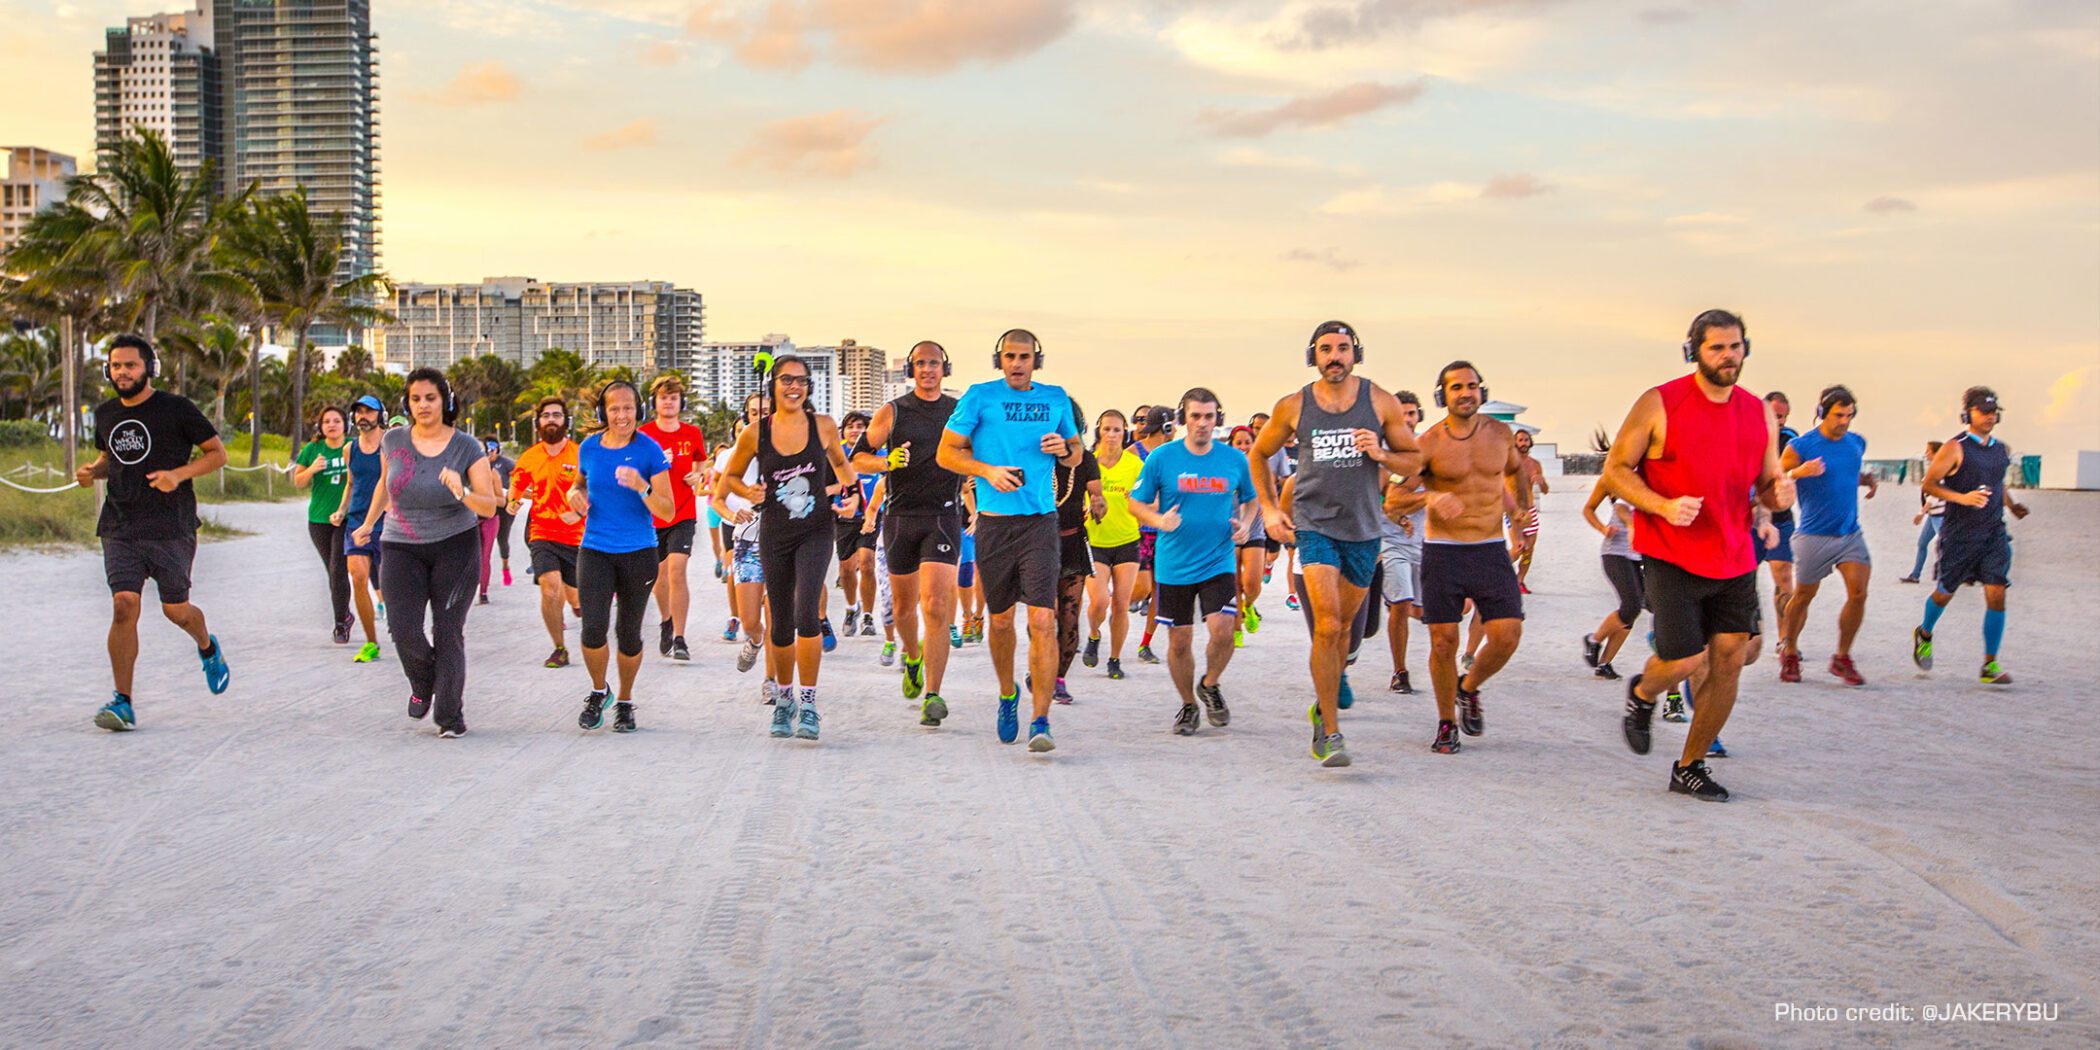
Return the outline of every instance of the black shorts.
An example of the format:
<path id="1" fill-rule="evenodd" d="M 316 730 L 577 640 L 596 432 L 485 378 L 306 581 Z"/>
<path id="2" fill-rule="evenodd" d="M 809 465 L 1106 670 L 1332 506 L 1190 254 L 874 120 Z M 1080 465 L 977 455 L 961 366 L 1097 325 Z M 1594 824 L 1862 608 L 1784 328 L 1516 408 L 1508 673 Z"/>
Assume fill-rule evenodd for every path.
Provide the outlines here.
<path id="1" fill-rule="evenodd" d="M 1473 544 L 1424 542 L 1421 558 L 1421 606 L 1425 624 L 1448 624 L 1461 622 L 1465 617 L 1465 605 L 1469 598 L 1484 620 L 1524 619 L 1523 603 L 1518 578 L 1509 557 L 1509 546 L 1499 539 Z"/>
<path id="2" fill-rule="evenodd" d="M 1142 532 L 1138 544 L 1138 563 L 1140 572 L 1152 572 L 1154 568 L 1157 536 L 1157 532 Z"/>
<path id="3" fill-rule="evenodd" d="M 697 530 L 697 522 L 691 518 L 655 530 L 657 541 L 656 551 L 659 562 L 673 554 L 691 555 Z"/>
<path id="4" fill-rule="evenodd" d="M 1658 557 L 1643 558 L 1642 573 L 1648 607 L 1653 614 L 1656 656 L 1666 661 L 1694 657 L 1705 649 L 1711 636 L 1722 634 L 1760 634 L 1761 608 L 1755 570 L 1732 578 L 1716 579 L 1696 575 Z"/>
<path id="5" fill-rule="evenodd" d="M 1191 627 L 1196 625 L 1198 609 L 1202 618 L 1228 613 L 1237 615 L 1237 585 L 1232 573 L 1224 573 L 1194 584 L 1158 584 L 1156 608 L 1158 624 L 1169 627 Z"/>
<path id="6" fill-rule="evenodd" d="M 887 536 L 886 559 L 888 571 L 892 576 L 914 574 L 925 562 L 955 566 L 960 558 L 963 528 L 960 514 L 907 515 L 900 514 L 887 517 Z"/>
<path id="7" fill-rule="evenodd" d="M 1137 564 L 1139 560 L 1139 541 L 1132 542 L 1112 547 L 1094 547 L 1092 555 L 1095 561 L 1112 568 L 1124 564 Z"/>
<path id="8" fill-rule="evenodd" d="M 1994 535 L 1976 539 L 1961 537 L 1950 544 L 1943 531 L 1939 543 L 1939 552 L 1935 575 L 1937 590 L 1951 594 L 1964 584 L 1975 583 L 1987 586 L 2008 586 L 2012 551 L 2009 535 L 2001 531 Z"/>
<path id="9" fill-rule="evenodd" d="M 860 550 L 874 550 L 882 519 L 878 517 L 878 530 L 862 533 L 866 518 L 840 519 L 835 523 L 835 551 L 838 561 L 843 563 Z"/>
<path id="10" fill-rule="evenodd" d="M 979 580 L 984 590 L 987 611 L 995 615 L 1009 611 L 1017 602 L 1038 608 L 1055 609 L 1062 564 L 1056 513 L 1032 515 L 979 515 L 975 537 Z"/>
<path id="11" fill-rule="evenodd" d="M 536 539 L 528 542 L 531 570 L 535 577 L 549 573 L 558 573 L 563 584 L 569 587 L 578 587 L 578 546 Z"/>
<path id="12" fill-rule="evenodd" d="M 183 539 L 134 540 L 112 537 L 102 539 L 105 574 L 111 593 L 142 593 L 144 584 L 149 578 L 155 583 L 161 604 L 174 605 L 187 602 L 191 588 L 191 572 L 197 541 L 192 537 Z"/>
<path id="13" fill-rule="evenodd" d="M 1093 557 L 1083 527 L 1075 527 L 1068 532 L 1060 532 L 1061 576 L 1088 576 L 1092 574 Z"/>

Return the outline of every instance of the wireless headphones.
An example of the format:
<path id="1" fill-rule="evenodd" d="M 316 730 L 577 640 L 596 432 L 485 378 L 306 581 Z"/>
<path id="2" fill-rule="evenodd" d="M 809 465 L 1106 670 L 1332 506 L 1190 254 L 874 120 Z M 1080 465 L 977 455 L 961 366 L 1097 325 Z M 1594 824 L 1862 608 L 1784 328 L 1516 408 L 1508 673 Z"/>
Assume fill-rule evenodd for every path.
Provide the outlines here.
<path id="1" fill-rule="evenodd" d="M 1972 409 L 1985 408 L 2002 419 L 2003 410 L 1995 394 L 1986 389 L 1965 396 L 1960 419 L 1965 426 L 1972 422 Z"/>
<path id="2" fill-rule="evenodd" d="M 115 338 L 109 347 L 110 351 L 122 347 L 132 348 L 140 354 L 145 368 L 145 378 L 150 380 L 158 376 L 157 355 L 150 343 L 142 337 L 128 334 Z M 105 356 L 103 372 L 105 379 L 114 385 L 113 374 Z"/>
<path id="3" fill-rule="evenodd" d="M 952 362 L 948 353 L 943 345 L 933 340 L 922 340 L 913 345 L 907 353 L 907 375 L 911 374 L 911 357 L 920 346 L 929 345 L 935 346 L 941 353 L 941 364 L 943 377 L 952 376 Z M 1041 359 L 1039 350 L 1037 366 L 1040 367 Z M 997 352 L 995 347 L 995 363 Z"/>
<path id="4" fill-rule="evenodd" d="M 606 410 L 606 401 L 610 390 L 616 387 L 625 387 L 633 394 L 638 414 L 641 399 L 639 390 L 633 382 L 623 379 L 614 379 L 603 386 L 597 396 L 595 404 L 597 423 L 601 429 L 609 425 Z"/>
<path id="5" fill-rule="evenodd" d="M 1451 371 L 1459 369 L 1472 370 L 1480 381 L 1480 399 L 1483 406 L 1490 400 L 1489 389 L 1483 375 L 1477 367 L 1466 361 L 1455 361 L 1443 368 L 1439 373 L 1436 386 L 1433 391 L 1433 399 L 1437 407 L 1446 408 L 1445 379 Z"/>
<path id="6" fill-rule="evenodd" d="M 414 417 L 410 407 L 410 390 L 415 382 L 429 382 L 437 387 L 443 398 L 442 422 L 449 426 L 455 421 L 457 412 L 454 394 L 444 374 L 434 368 L 422 368 L 410 373 L 404 385 L 403 400 L 401 404 L 401 414 L 412 421 Z"/>
<path id="7" fill-rule="evenodd" d="M 1835 404 L 1849 402 L 1856 405 L 1856 401 L 1849 389 L 1840 384 L 1828 388 L 1823 391 L 1818 403 L 1815 417 L 1819 422 Z"/>
<path id="8" fill-rule="evenodd" d="M 1034 368 L 1039 370 L 1044 367 L 1046 358 L 1042 342 L 1031 332 L 1025 329 L 1015 328 L 1002 333 L 995 342 L 992 365 L 995 370 L 1002 369 L 1001 356 L 1004 342 L 1014 335 L 1025 336 L 1035 348 L 1034 359 Z M 944 350 L 944 360 L 946 355 Z"/>
<path id="9" fill-rule="evenodd" d="M 1217 423 L 1221 426 L 1225 418 L 1224 407 L 1215 394 L 1206 388 L 1197 387 L 1186 392 L 1177 406 L 1175 418 L 1180 425 L 1184 427 L 1188 425 L 1185 406 L 1189 400 L 1212 403 L 1216 406 L 1218 416 Z"/>
<path id="10" fill-rule="evenodd" d="M 1745 359 L 1750 355 L 1751 343 L 1745 326 L 1741 318 L 1725 310 L 1713 309 L 1701 313 L 1693 320 L 1682 348 L 1686 363 L 1695 363 L 1700 342 L 1706 329 L 1716 327 L 1734 327 L 1744 331 L 1743 346 L 1743 355 Z"/>
<path id="11" fill-rule="evenodd" d="M 1308 342 L 1305 354 L 1306 364 L 1309 368 L 1314 365 L 1318 341 L 1322 335 L 1337 333 L 1347 335 L 1350 339 L 1354 354 L 1354 363 L 1361 364 L 1364 358 L 1364 348 L 1353 328 L 1343 321 L 1331 320 L 1322 323 L 1316 327 Z"/>
<path id="12" fill-rule="evenodd" d="M 1107 409 L 1099 416 L 1093 428 L 1093 445 L 1098 446 L 1102 439 L 1100 421 L 1110 414 L 1115 414 L 1124 424 L 1126 445 L 1127 445 L 1130 428 L 1129 420 L 1118 409 Z"/>

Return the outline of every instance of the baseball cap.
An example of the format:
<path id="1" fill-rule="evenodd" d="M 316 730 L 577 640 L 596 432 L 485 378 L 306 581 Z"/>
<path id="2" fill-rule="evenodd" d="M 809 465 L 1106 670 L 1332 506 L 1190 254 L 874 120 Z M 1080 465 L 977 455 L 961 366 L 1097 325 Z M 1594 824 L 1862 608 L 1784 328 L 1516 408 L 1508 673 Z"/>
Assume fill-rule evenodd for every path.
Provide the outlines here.
<path id="1" fill-rule="evenodd" d="M 359 408 L 368 408 L 384 415 L 385 408 L 382 402 L 375 396 L 368 394 L 355 399 L 352 406 L 353 410 Z"/>

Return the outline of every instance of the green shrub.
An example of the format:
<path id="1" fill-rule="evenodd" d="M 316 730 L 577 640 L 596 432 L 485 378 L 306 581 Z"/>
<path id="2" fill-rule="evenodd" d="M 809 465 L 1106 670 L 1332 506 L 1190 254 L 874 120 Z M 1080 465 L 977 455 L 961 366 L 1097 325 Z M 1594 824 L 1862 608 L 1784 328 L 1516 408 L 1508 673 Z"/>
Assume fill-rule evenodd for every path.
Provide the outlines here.
<path id="1" fill-rule="evenodd" d="M 26 448 L 48 443 L 55 445 L 44 422 L 35 420 L 0 420 L 0 448 Z"/>

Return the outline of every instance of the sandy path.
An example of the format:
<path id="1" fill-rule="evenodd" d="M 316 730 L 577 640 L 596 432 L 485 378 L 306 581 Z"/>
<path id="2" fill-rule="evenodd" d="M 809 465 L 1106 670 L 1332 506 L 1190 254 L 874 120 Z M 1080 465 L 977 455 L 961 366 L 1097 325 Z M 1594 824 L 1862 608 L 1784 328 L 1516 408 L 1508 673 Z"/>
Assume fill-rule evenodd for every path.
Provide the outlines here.
<path id="1" fill-rule="evenodd" d="M 2100 498 L 2040 492 L 2020 537 L 2007 661 L 2021 684 L 1995 693 L 1973 684 L 1981 597 L 1965 593 L 1941 624 L 1941 672 L 1921 680 L 1906 660 L 1921 591 L 1894 581 L 1909 566 L 1915 490 L 1889 489 L 1867 509 L 1880 569 L 1859 657 L 1870 687 L 1848 693 L 1808 660 L 1808 683 L 1780 688 L 1770 661 L 1754 668 L 1716 773 L 1738 796 L 1730 806 L 1699 805 L 1662 790 L 1679 728 L 1658 722 L 1657 754 L 1635 759 L 1617 738 L 1618 688 L 1589 679 L 1574 642 L 1611 604 L 1573 491 L 1550 496 L 1525 649 L 1485 695 L 1489 733 L 1452 758 L 1430 754 L 1431 700 L 1386 694 L 1383 638 L 1367 649 L 1347 727 L 1357 767 L 1323 772 L 1303 753 L 1304 631 L 1279 602 L 1226 678 L 1234 725 L 1174 739 L 1165 669 L 1138 665 L 1118 684 L 1081 669 L 1047 761 L 996 743 L 984 650 L 965 649 L 951 670 L 952 727 L 929 734 L 859 637 L 827 660 L 824 741 L 816 746 L 767 740 L 753 677 L 735 675 L 705 557 L 696 568 L 695 661 L 644 667 L 640 735 L 577 732 L 583 672 L 540 669 L 545 644 L 525 578 L 472 615 L 468 738 L 442 743 L 401 714 L 405 687 L 392 660 L 359 668 L 325 636 L 325 593 L 295 505 L 222 507 L 219 514 L 260 535 L 203 549 L 196 592 L 233 660 L 233 691 L 208 696 L 178 633 L 148 614 L 139 687 L 140 733 L 96 732 L 87 718 L 106 693 L 106 599 L 95 555 L 0 556 L 18 699 L 1 750 L 0 1045 L 1076 1045 L 2089 1045 L 2100 1037 L 2100 891 L 2093 815 L 2100 810 L 2100 661 L 2090 627 Z M 1775 1002 L 1843 1007 L 1980 1000 L 2058 1003 L 2056 1023 L 1777 1023 Z M 1833 579 L 1803 648 L 1827 653 L 1838 603 Z"/>

